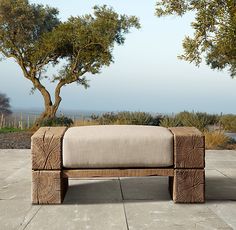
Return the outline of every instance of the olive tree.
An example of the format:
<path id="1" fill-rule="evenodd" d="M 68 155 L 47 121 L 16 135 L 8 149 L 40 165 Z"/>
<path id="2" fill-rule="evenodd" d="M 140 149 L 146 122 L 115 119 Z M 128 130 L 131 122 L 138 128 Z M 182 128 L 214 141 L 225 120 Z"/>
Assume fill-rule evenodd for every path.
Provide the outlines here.
<path id="1" fill-rule="evenodd" d="M 94 14 L 87 14 L 82 16 L 70 17 L 66 22 L 61 22 L 58 17 L 59 13 L 57 9 L 47 6 L 31 4 L 26 0 L 0 0 L 0 53 L 7 58 L 13 58 L 22 70 L 25 78 L 32 82 L 33 85 L 32 90 L 38 90 L 43 97 L 45 110 L 37 121 L 35 126 L 39 126 L 42 120 L 55 116 L 62 99 L 60 95 L 62 87 L 75 82 L 85 87 L 89 87 L 85 74 L 89 73 L 94 74 L 98 74 L 103 66 L 109 66 L 113 61 L 113 57 L 112 52 L 115 44 L 122 45 L 125 40 L 125 35 L 129 32 L 132 27 L 139 28 L 140 26 L 138 19 L 134 16 L 119 15 L 113 9 L 106 6 L 94 6 Z M 55 92 L 51 95 L 44 82 L 45 77 L 56 84 Z M 47 76 L 47 68 L 49 65 L 60 66 L 60 69 L 52 76 Z"/>
<path id="2" fill-rule="evenodd" d="M 199 65 L 204 57 L 207 64 L 213 69 L 223 70 L 224 69 L 228 69 L 232 77 L 236 77 L 236 1 L 234 0 L 182 0 L 161 0 L 157 2 L 156 9 L 156 15 L 159 17 L 170 15 L 182 16 L 188 12 L 195 12 L 195 19 L 191 24 L 194 31 L 193 37 L 186 36 L 183 42 L 184 54 L 179 57 L 182 59 Z"/>

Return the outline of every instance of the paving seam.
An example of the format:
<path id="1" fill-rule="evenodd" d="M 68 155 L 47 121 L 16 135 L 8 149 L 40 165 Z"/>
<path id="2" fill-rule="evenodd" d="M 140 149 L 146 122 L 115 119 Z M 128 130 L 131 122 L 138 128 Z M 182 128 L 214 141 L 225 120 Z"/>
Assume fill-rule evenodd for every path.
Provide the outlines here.
<path id="1" fill-rule="evenodd" d="M 127 230 L 129 230 L 129 228 L 127 216 L 125 205 L 124 200 L 125 202 L 124 197 L 124 196 L 121 183 L 120 176 L 118 179 L 120 187 L 120 189 L 122 197 L 122 201 L 123 207 L 125 218 Z"/>
<path id="2" fill-rule="evenodd" d="M 229 228 L 233 230 L 234 228 L 230 225 L 223 219 L 212 209 L 208 206 L 207 205 L 207 209 L 214 213 L 220 220 L 226 224 Z"/>
<path id="3" fill-rule="evenodd" d="M 24 224 L 25 219 L 27 216 L 31 211 L 31 210 L 25 215 L 23 222 L 22 221 L 20 228 L 19 226 L 18 230 L 25 230 L 29 224 L 38 213 L 39 211 L 42 207 L 41 205 L 37 210 L 28 221 Z M 32 205 L 31 209 L 34 207 Z"/>
<path id="4" fill-rule="evenodd" d="M 229 179 L 233 179 L 232 180 L 234 179 L 232 178 L 229 176 L 228 176 L 222 172 L 218 169 L 215 170 L 217 171 L 221 174 Z"/>

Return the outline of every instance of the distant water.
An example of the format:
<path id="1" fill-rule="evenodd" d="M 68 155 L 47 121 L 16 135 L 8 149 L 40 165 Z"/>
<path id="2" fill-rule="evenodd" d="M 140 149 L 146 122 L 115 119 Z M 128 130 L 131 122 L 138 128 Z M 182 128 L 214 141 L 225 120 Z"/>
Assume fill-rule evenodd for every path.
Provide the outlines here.
<path id="1" fill-rule="evenodd" d="M 63 115 L 71 118 L 80 119 L 86 119 L 90 118 L 91 115 L 99 115 L 110 112 L 112 112 L 116 113 L 121 111 L 106 111 L 88 110 L 73 110 L 63 109 L 59 109 L 57 113 L 58 117 L 59 116 Z M 14 108 L 12 109 L 13 113 L 13 116 L 20 117 L 20 116 L 24 117 L 31 116 L 39 116 L 43 111 L 43 109 L 35 108 Z M 152 115 L 161 115 L 161 113 L 158 113 L 148 112 Z M 162 113 L 162 115 L 167 115 L 166 113 Z M 172 114 L 167 114 L 170 115 Z"/>
<path id="2" fill-rule="evenodd" d="M 73 110 L 59 109 L 57 113 L 58 116 L 62 116 L 62 115 L 75 118 L 76 119 L 83 119 L 90 118 L 91 115 L 96 114 L 94 115 L 99 115 L 104 113 L 108 111 L 106 111 L 84 110 Z M 39 116 L 43 111 L 43 109 L 34 109 L 36 108 L 28 109 L 24 109 L 16 108 L 11 110 L 13 111 L 13 116 L 18 116 L 16 117 L 23 116 L 21 117 L 32 116 Z"/>

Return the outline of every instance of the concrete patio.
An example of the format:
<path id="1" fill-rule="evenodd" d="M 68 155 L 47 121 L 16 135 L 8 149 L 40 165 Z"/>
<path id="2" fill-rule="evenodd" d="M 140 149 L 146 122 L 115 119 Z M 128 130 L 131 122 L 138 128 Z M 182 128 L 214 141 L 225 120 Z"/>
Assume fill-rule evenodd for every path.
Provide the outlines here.
<path id="1" fill-rule="evenodd" d="M 236 151 L 206 151 L 206 198 L 207 200 L 205 204 L 175 204 L 171 201 L 168 190 L 168 177 L 136 178 L 120 178 L 96 180 L 70 180 L 70 186 L 63 205 L 37 206 L 31 206 L 31 161 L 30 150 L 0 150 L 0 230 L 21 229 L 40 229 L 47 230 L 60 229 L 67 230 L 71 229 L 114 230 L 112 229 L 123 230 L 182 229 L 236 229 Z"/>

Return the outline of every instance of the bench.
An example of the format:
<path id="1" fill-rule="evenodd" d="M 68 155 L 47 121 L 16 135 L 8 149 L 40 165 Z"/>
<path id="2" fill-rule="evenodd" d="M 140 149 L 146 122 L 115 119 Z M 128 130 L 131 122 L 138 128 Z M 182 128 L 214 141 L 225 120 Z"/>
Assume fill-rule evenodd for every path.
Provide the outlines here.
<path id="1" fill-rule="evenodd" d="M 152 126 L 104 125 L 106 126 L 88 126 L 67 128 L 65 127 L 41 127 L 32 137 L 31 143 L 32 159 L 32 204 L 58 204 L 62 203 L 68 188 L 68 178 L 115 177 L 133 177 L 156 176 L 169 176 L 169 191 L 174 202 L 181 203 L 205 203 L 205 142 L 204 135 L 197 129 L 193 127 L 178 127 L 168 128 Z"/>

